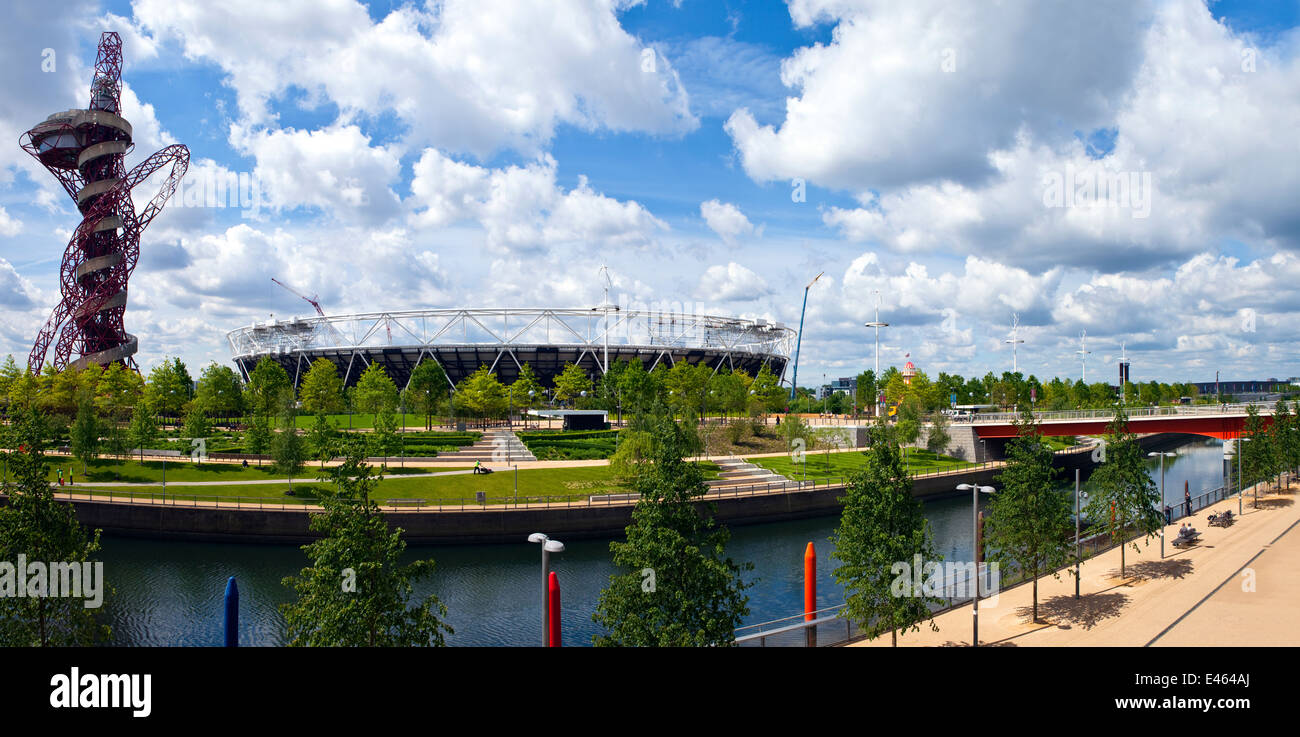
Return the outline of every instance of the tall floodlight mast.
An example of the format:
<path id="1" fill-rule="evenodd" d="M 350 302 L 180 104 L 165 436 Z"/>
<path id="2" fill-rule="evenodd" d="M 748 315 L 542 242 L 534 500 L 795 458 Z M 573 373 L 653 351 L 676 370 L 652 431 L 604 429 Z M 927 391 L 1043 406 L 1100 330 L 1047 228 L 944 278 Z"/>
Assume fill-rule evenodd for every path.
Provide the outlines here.
<path id="1" fill-rule="evenodd" d="M 1018 373 L 1018 363 L 1017 350 L 1018 344 L 1024 343 L 1024 340 L 1018 338 L 1018 314 L 1013 313 L 1012 328 L 1010 333 L 1011 337 L 1003 342 L 1013 345 L 1013 373 Z"/>
<path id="2" fill-rule="evenodd" d="M 881 327 L 888 327 L 889 323 L 880 321 L 879 316 L 879 312 L 881 300 L 881 294 L 879 290 L 873 290 L 877 298 L 875 312 L 875 319 L 871 322 L 866 322 L 863 326 L 875 328 L 875 363 L 874 376 L 878 383 L 880 377 L 879 346 L 879 331 Z"/>
<path id="3" fill-rule="evenodd" d="M 1081 356 L 1081 381 L 1086 385 L 1086 357 L 1091 351 L 1086 350 L 1086 329 L 1081 332 L 1080 339 L 1081 349 L 1075 352 Z"/>
<path id="4" fill-rule="evenodd" d="M 821 271 L 805 288 L 805 292 L 801 312 L 800 325 L 797 337 L 792 381 L 790 397 L 791 401 L 795 399 L 797 387 L 797 372 L 801 346 L 802 333 L 806 311 L 807 299 L 810 288 L 825 273 Z"/>
<path id="5" fill-rule="evenodd" d="M 138 351 L 138 339 L 123 329 L 128 280 L 138 261 L 140 236 L 176 190 L 189 164 L 189 150 L 180 144 L 165 147 L 128 172 L 123 157 L 133 149 L 131 124 L 120 115 L 122 43 L 118 33 L 104 32 L 99 43 L 88 108 L 55 113 L 23 135 L 19 145 L 42 164 L 63 186 L 83 216 L 65 249 L 60 270 L 60 300 L 38 334 L 27 365 L 34 372 L 40 373 L 50 346 L 54 344 L 53 366 L 58 370 L 119 363 L 135 370 L 134 354 Z M 158 193 L 138 213 L 132 199 L 131 190 L 167 164 L 171 167 Z"/>
<path id="6" fill-rule="evenodd" d="M 602 368 L 602 374 L 608 373 L 609 369 L 609 312 L 612 310 L 616 312 L 620 310 L 620 306 L 611 304 L 609 298 L 609 293 L 612 286 L 612 280 L 607 266 L 602 265 L 598 273 L 604 277 L 605 283 L 603 287 L 604 297 L 602 305 L 592 310 L 602 310 L 604 315 L 604 344 Z"/>

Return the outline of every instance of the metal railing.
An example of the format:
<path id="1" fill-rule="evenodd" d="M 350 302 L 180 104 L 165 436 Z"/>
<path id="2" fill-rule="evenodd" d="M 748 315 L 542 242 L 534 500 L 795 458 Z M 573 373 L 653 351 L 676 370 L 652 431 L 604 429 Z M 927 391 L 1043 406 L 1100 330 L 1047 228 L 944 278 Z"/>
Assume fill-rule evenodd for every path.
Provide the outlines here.
<path id="1" fill-rule="evenodd" d="M 1245 415 L 1249 407 L 1255 407 L 1261 415 L 1271 415 L 1273 406 L 1265 403 L 1236 403 L 1232 404 L 1197 405 L 1179 405 L 1148 407 L 1125 406 L 1124 410 L 1129 419 L 1166 416 L 1192 416 Z M 1034 412 L 1035 421 L 1106 419 L 1114 418 L 1116 411 L 1115 407 L 1077 410 Z M 1020 415 L 1016 412 L 998 412 L 996 413 L 980 413 L 970 416 L 952 419 L 955 424 L 1005 423 L 1017 420 Z"/>
<path id="2" fill-rule="evenodd" d="M 737 646 L 760 647 L 776 646 L 795 647 L 819 647 L 838 646 L 861 640 L 864 636 L 860 627 L 840 615 L 846 605 L 840 604 L 814 611 L 814 619 L 809 621 L 803 613 L 737 628 L 735 642 Z M 1132 529 L 1128 534 L 1115 538 L 1103 531 L 1081 535 L 1077 542 L 1081 562 L 1146 536 Z M 1167 527 L 1178 521 L 1195 515 L 1211 505 L 1236 495 L 1236 486 L 1220 486 L 1203 492 L 1191 498 L 1190 514 L 1183 501 L 1176 510 L 1171 506 L 1171 516 Z M 931 607 L 932 617 L 969 604 L 973 597 L 963 593 L 972 590 L 970 576 L 949 581 L 945 576 L 943 599 L 946 603 Z M 1032 581 L 1031 577 L 1012 570 L 1011 575 L 999 578 L 998 594 Z M 1073 567 L 1076 563 L 1072 562 L 1053 572 L 1058 574 Z M 1043 573 L 1040 578 L 1052 573 Z"/>

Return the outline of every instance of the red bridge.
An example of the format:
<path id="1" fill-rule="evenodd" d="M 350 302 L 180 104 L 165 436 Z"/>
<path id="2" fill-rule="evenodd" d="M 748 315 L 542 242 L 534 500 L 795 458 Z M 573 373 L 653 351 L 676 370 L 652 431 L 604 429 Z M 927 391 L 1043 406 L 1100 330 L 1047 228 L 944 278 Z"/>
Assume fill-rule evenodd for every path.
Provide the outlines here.
<path id="1" fill-rule="evenodd" d="M 1223 439 L 1236 439 L 1244 433 L 1247 416 L 1247 404 L 1201 405 L 1129 409 L 1128 429 L 1135 433 L 1176 433 L 1193 434 Z M 1103 435 L 1114 415 L 1114 410 L 1082 410 L 1076 411 L 1038 413 L 1034 416 L 1041 424 L 1044 436 Z M 1018 435 L 1014 422 L 1019 417 L 1017 413 L 979 414 L 972 420 L 956 424 L 972 426 L 978 438 L 1009 438 Z M 1265 428 L 1271 426 L 1273 409 L 1271 405 L 1255 404 Z"/>

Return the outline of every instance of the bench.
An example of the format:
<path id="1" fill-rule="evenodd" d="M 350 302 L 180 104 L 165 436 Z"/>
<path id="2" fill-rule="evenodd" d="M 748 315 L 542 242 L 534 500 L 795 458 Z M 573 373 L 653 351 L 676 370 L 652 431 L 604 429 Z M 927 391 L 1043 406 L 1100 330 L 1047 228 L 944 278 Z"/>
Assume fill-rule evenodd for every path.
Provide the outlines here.
<path id="1" fill-rule="evenodd" d="M 1172 544 L 1176 547 L 1189 547 L 1198 543 L 1200 535 L 1199 532 L 1191 535 L 1179 535 L 1173 538 Z"/>
<path id="2" fill-rule="evenodd" d="M 426 500 L 420 499 L 389 499 L 385 501 L 387 506 L 418 506 L 424 504 Z"/>

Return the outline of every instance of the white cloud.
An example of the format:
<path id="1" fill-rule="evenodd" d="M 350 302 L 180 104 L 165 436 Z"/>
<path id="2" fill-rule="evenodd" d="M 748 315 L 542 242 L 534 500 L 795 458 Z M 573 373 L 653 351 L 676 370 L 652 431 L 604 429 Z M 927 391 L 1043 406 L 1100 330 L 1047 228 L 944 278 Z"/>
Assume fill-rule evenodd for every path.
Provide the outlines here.
<path id="1" fill-rule="evenodd" d="M 652 71 L 642 67 L 642 45 L 620 26 L 616 12 L 627 4 L 616 0 L 444 0 L 421 9 L 401 6 L 376 23 L 355 0 L 296 0 L 272 3 L 255 0 L 194 4 L 163 0 L 139 0 L 133 10 L 141 26 L 162 39 L 178 41 L 188 58 L 212 61 L 225 70 L 247 124 L 262 125 L 273 123 L 272 103 L 296 91 L 306 91 L 308 107 L 329 101 L 338 104 L 343 120 L 391 111 L 408 127 L 407 143 L 484 156 L 505 147 L 536 155 L 549 142 L 558 124 L 571 124 L 587 130 L 636 131 L 676 135 L 693 129 L 698 123 L 689 110 L 689 100 L 667 60 L 658 57 Z"/>
<path id="2" fill-rule="evenodd" d="M 752 270 L 733 261 L 725 265 L 714 265 L 705 270 L 695 290 L 695 297 L 702 300 L 735 301 L 747 301 L 768 295 L 771 291 L 765 280 Z"/>
<path id="3" fill-rule="evenodd" d="M 738 238 L 750 236 L 761 236 L 763 227 L 756 228 L 736 205 L 729 203 L 722 203 L 717 199 L 701 202 L 700 209 L 701 216 L 709 227 L 728 244 L 734 244 Z"/>
<path id="4" fill-rule="evenodd" d="M 7 211 L 2 207 L 0 207 L 0 236 L 13 237 L 22 231 L 23 223 L 19 220 L 9 215 Z"/>
<path id="5" fill-rule="evenodd" d="M 669 226 L 635 201 L 619 201 L 594 191 L 583 176 L 577 186 L 565 192 L 556 182 L 556 162 L 548 156 L 525 166 L 490 169 L 456 162 L 434 149 L 427 149 L 416 163 L 408 203 L 414 209 L 412 224 L 422 228 L 443 226 L 465 220 L 475 221 L 485 230 L 487 245 L 496 251 L 532 250 L 563 244 L 575 244 L 586 247 L 645 247 L 652 243 L 656 234 Z"/>

